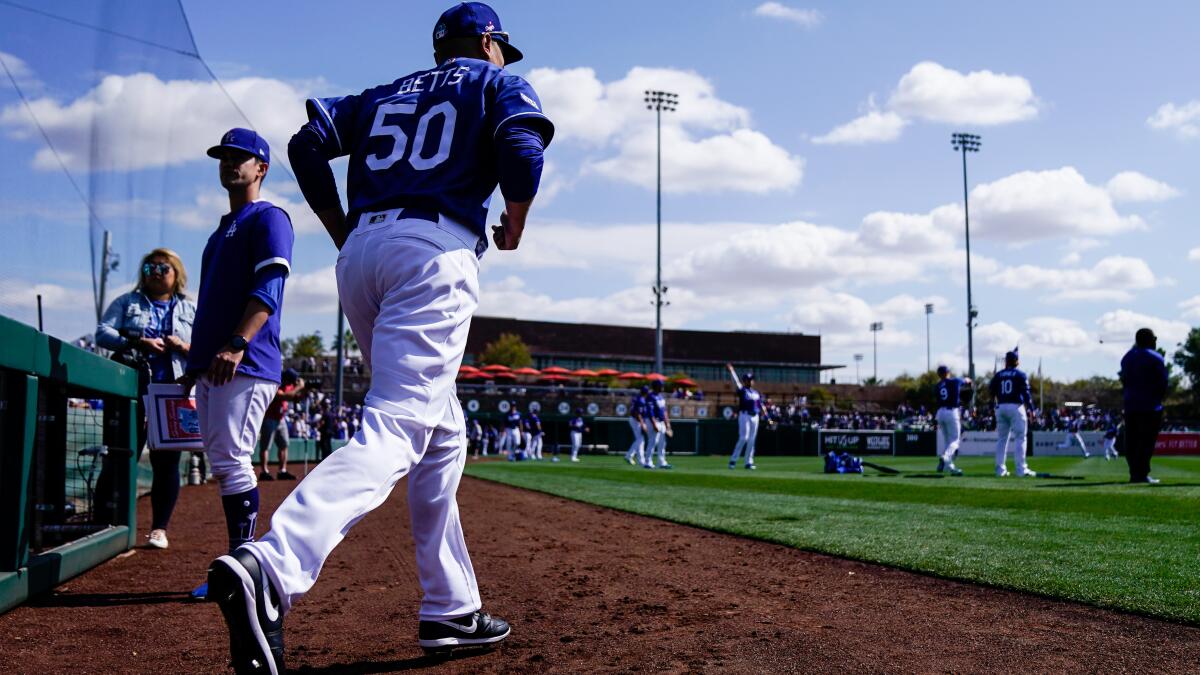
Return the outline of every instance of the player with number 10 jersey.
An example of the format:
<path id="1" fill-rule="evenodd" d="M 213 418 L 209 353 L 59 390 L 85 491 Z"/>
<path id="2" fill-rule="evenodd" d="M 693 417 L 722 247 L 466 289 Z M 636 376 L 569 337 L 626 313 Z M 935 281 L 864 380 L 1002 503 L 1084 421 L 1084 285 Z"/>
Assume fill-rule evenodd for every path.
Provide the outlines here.
<path id="1" fill-rule="evenodd" d="M 499 134 L 524 128 L 537 131 L 547 146 L 554 132 L 534 90 L 525 80 L 485 60 L 451 57 L 433 69 L 419 71 L 353 96 L 308 100 L 309 128 L 320 136 L 327 158 L 350 154 L 347 183 L 349 208 L 347 223 L 354 226 L 360 213 L 404 207 L 443 213 L 477 232 L 486 246 L 485 224 L 490 199 L 500 178 L 501 164 L 494 142 Z"/>

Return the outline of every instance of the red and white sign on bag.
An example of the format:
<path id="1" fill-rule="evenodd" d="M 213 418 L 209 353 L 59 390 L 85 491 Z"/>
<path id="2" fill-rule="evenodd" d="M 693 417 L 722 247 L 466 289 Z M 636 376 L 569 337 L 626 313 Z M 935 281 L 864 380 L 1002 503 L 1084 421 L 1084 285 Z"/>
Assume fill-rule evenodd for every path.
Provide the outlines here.
<path id="1" fill-rule="evenodd" d="M 203 444 L 200 432 L 199 419 L 194 397 L 184 397 L 184 386 L 173 384 L 151 384 L 145 398 L 148 428 L 148 444 L 151 450 L 203 450 Z"/>

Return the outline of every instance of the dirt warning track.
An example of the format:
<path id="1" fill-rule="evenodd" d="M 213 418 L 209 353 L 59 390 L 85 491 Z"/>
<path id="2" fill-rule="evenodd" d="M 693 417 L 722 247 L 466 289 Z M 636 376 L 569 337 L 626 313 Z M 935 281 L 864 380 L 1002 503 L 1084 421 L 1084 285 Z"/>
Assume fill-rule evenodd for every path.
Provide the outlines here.
<path id="1" fill-rule="evenodd" d="M 458 496 L 486 610 L 511 621 L 514 635 L 497 650 L 447 661 L 426 659 L 415 640 L 419 586 L 413 561 L 403 484 L 386 504 L 363 520 L 331 557 L 316 587 L 287 618 L 287 661 L 291 670 L 314 673 L 373 673 L 417 669 L 439 672 L 720 672 L 943 671 L 1194 672 L 1200 648 L 1200 629 L 1080 605 L 942 580 L 685 527 L 465 477 Z M 226 633 L 215 605 L 187 600 L 187 592 L 203 579 L 207 562 L 223 548 L 225 529 L 214 484 L 184 490 L 170 532 L 169 551 L 138 549 L 67 583 L 64 587 L 0 617 L 0 672 L 219 672 L 227 661 Z M 262 521 L 294 484 L 264 483 Z M 146 532 L 149 508 L 144 504 L 140 529 Z"/>

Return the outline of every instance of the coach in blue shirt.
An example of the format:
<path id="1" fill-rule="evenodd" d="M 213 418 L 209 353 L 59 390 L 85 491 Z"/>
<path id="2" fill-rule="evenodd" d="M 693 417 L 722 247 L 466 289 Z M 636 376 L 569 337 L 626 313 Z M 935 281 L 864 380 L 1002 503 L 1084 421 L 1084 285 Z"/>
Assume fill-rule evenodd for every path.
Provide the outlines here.
<path id="1" fill-rule="evenodd" d="M 1126 458 L 1128 463 L 1131 483 L 1155 483 L 1160 482 L 1149 475 L 1151 459 L 1163 419 L 1163 409 L 1162 402 L 1168 387 L 1168 373 L 1164 358 L 1156 349 L 1157 339 L 1151 328 L 1141 328 L 1135 334 L 1135 344 L 1122 359 L 1120 375 L 1123 386 L 1124 405 L 1126 424 Z"/>
<path id="2" fill-rule="evenodd" d="M 195 320 L 187 369 L 188 377 L 195 381 L 198 414 L 206 453 L 214 474 L 218 478 L 228 530 L 230 551 L 254 538 L 259 499 L 252 458 L 263 417 L 281 381 L 280 326 L 284 281 L 289 272 L 294 236 L 289 216 L 281 209 L 259 198 L 261 185 L 269 168 L 270 150 L 266 140 L 248 129 L 232 129 L 223 136 L 220 144 L 209 149 L 208 155 L 219 160 L 219 179 L 229 195 L 230 210 L 220 221 L 204 249 Z"/>

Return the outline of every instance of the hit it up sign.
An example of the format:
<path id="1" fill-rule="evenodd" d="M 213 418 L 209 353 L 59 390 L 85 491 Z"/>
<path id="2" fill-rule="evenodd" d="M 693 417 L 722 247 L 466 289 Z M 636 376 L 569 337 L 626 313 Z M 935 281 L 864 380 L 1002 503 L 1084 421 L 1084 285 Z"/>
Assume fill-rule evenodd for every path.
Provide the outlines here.
<path id="1" fill-rule="evenodd" d="M 890 431 L 857 431 L 821 430 L 818 437 L 818 450 L 822 455 L 831 451 L 848 452 L 852 454 L 889 455 L 893 454 L 894 432 Z"/>

